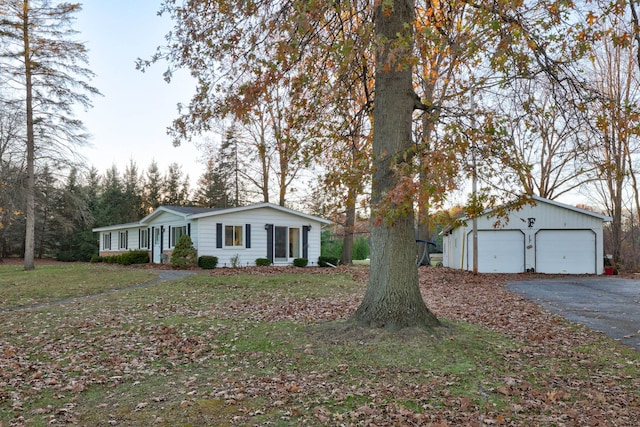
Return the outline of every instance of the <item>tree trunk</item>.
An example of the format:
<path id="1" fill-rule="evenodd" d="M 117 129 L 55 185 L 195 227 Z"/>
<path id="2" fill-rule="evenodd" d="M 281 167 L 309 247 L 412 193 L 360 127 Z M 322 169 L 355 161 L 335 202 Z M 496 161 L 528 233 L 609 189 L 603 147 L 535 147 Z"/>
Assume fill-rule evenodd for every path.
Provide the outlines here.
<path id="1" fill-rule="evenodd" d="M 348 188 L 348 195 L 346 203 L 346 218 L 344 228 L 344 233 L 343 244 L 340 262 L 343 265 L 348 264 L 352 264 L 353 260 L 353 254 L 354 234 L 356 211 L 356 201 L 357 191 L 352 188 Z"/>
<path id="2" fill-rule="evenodd" d="M 26 93 L 27 149 L 27 182 L 25 191 L 26 195 L 26 228 L 25 237 L 24 270 L 32 270 L 35 268 L 34 260 L 35 250 L 35 152 L 34 129 L 32 99 L 32 78 L 31 71 L 29 22 L 28 18 L 30 13 L 28 0 L 24 0 L 23 5 L 24 9 L 23 28 L 24 60 Z"/>
<path id="3" fill-rule="evenodd" d="M 378 2 L 375 12 L 375 32 L 382 44 L 377 50 L 376 61 L 373 151 L 374 157 L 374 169 L 372 191 L 372 215 L 370 279 L 364 300 L 351 318 L 359 324 L 371 327 L 383 327 L 394 330 L 413 326 L 430 327 L 440 325 L 437 319 L 427 308 L 420 293 L 416 260 L 413 204 L 410 191 L 399 202 L 395 196 L 392 202 L 388 196 L 390 191 L 398 192 L 402 177 L 400 161 L 412 146 L 411 130 L 415 96 L 412 85 L 412 68 L 410 64 L 410 57 L 413 35 L 407 32 L 412 28 L 414 17 L 414 0 L 393 0 L 391 7 L 385 2 Z M 397 35 L 405 36 L 400 41 Z"/>

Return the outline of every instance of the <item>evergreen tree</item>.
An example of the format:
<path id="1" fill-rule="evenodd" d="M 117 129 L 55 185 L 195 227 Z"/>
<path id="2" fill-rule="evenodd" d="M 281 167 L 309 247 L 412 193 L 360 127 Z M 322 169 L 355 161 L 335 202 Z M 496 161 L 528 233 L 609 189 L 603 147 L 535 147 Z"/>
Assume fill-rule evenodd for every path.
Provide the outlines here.
<path id="1" fill-rule="evenodd" d="M 189 191 L 188 178 L 184 178 L 181 167 L 176 163 L 169 164 L 169 169 L 164 181 L 164 191 L 163 204 L 173 206 L 185 206 L 189 204 Z"/>
<path id="2" fill-rule="evenodd" d="M 123 175 L 123 196 L 124 200 L 123 201 L 128 211 L 128 217 L 126 222 L 133 222 L 139 220 L 145 216 L 144 205 L 143 185 L 141 183 L 141 177 L 138 172 L 138 168 L 135 162 L 132 159 L 127 166 Z"/>
<path id="3" fill-rule="evenodd" d="M 42 258 L 46 255 L 50 255 L 56 240 L 55 229 L 51 219 L 54 215 L 53 211 L 58 198 L 58 190 L 56 187 L 56 181 L 49 165 L 45 165 L 43 169 L 36 176 L 36 191 L 35 218 L 36 234 L 37 238 L 35 242 L 35 257 Z"/>
<path id="4" fill-rule="evenodd" d="M 154 159 L 149 166 L 146 173 L 146 180 L 144 186 L 144 206 L 145 214 L 149 214 L 158 207 L 163 199 L 163 191 L 164 181 L 159 169 L 157 162 Z"/>
<path id="5" fill-rule="evenodd" d="M 107 170 L 104 177 L 99 200 L 96 219 L 96 226 L 104 226 L 128 222 L 129 214 L 126 210 L 124 202 L 124 195 L 123 186 L 117 168 L 114 164 L 110 169 Z"/>
<path id="6" fill-rule="evenodd" d="M 195 193 L 195 201 L 197 206 L 213 208 L 224 208 L 229 206 L 229 202 L 232 198 L 229 194 L 227 185 L 223 175 L 218 168 L 214 158 L 209 158 L 206 169 L 198 181 L 198 187 Z"/>
<path id="7" fill-rule="evenodd" d="M 53 226 L 56 238 L 55 253 L 56 259 L 63 261 L 89 261 L 92 255 L 96 253 L 98 248 L 91 229 L 93 221 L 89 205 L 89 192 L 87 187 L 83 187 L 79 181 L 77 170 L 73 167 L 68 176 L 65 186 L 58 191 L 57 199 L 54 205 Z"/>
<path id="8" fill-rule="evenodd" d="M 231 126 L 226 133 L 225 138 L 222 142 L 219 152 L 218 161 L 218 172 L 224 184 L 232 198 L 228 199 L 227 205 L 231 206 L 241 206 L 240 195 L 240 181 L 239 176 L 240 170 L 239 161 L 238 142 L 235 127 Z"/>

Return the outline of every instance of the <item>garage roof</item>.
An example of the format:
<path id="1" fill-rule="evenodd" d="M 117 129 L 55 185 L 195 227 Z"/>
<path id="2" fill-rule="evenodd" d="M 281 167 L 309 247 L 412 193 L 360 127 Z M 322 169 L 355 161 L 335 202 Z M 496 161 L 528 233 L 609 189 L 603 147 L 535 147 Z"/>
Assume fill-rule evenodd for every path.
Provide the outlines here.
<path id="1" fill-rule="evenodd" d="M 554 200 L 544 198 L 539 196 L 534 195 L 527 197 L 533 200 L 537 203 L 543 203 L 566 209 L 582 214 L 594 217 L 600 219 L 605 222 L 612 222 L 612 217 L 604 215 L 574 206 L 565 204 Z M 457 224 L 448 226 L 444 228 L 440 234 L 444 234 L 443 235 L 456 228 L 460 225 L 458 222 Z M 480 216 L 488 215 L 496 209 L 490 209 L 483 212 Z M 466 221 L 472 218 L 466 217 L 461 217 L 459 221 Z"/>

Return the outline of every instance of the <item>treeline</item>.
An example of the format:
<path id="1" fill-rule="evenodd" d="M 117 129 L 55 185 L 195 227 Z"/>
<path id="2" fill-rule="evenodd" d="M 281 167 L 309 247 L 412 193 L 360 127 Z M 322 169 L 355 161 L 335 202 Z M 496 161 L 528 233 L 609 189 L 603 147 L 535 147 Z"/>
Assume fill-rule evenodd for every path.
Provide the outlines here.
<path id="1" fill-rule="evenodd" d="M 236 207 L 241 201 L 231 195 L 235 192 L 224 171 L 213 161 L 208 162 L 208 167 L 198 181 L 196 188 L 191 188 L 189 177 L 178 164 L 171 164 L 166 171 L 161 171 L 154 160 L 144 171 L 132 160 L 121 173 L 115 165 L 103 173 L 94 168 L 83 172 L 75 166 L 62 176 L 63 171 L 47 166 L 37 172 L 36 211 L 36 233 L 35 252 L 37 258 L 50 257 L 63 261 L 87 261 L 98 252 L 98 243 L 91 228 L 138 221 L 161 205 L 216 207 Z M 20 166 L 0 157 L 0 244 L 0 254 L 2 258 L 23 256 L 25 248 L 25 230 L 26 222 L 23 184 L 27 176 Z"/>

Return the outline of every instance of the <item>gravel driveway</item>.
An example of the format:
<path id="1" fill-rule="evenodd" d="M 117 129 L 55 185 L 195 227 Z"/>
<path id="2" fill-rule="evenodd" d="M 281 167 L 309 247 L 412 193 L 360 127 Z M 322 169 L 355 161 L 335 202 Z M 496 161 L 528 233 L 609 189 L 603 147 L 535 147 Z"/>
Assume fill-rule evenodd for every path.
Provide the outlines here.
<path id="1" fill-rule="evenodd" d="M 571 321 L 582 324 L 601 332 L 634 348 L 640 350 L 640 280 L 636 280 L 606 276 L 597 277 L 579 277 L 545 278 L 507 283 L 507 288 L 542 306 L 550 311 L 561 315 Z"/>

